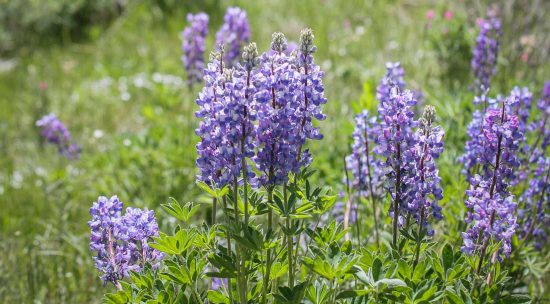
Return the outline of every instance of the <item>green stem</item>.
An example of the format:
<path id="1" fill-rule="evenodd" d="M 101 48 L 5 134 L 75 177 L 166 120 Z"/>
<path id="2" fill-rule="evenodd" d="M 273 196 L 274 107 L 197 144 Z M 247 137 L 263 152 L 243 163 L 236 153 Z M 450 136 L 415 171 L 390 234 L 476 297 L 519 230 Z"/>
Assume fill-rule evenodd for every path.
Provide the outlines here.
<path id="1" fill-rule="evenodd" d="M 289 212 L 285 221 L 286 223 L 287 234 L 286 239 L 287 252 L 289 272 L 288 273 L 288 283 L 291 290 L 294 286 L 294 267 L 292 250 L 293 246 L 292 235 L 290 232 L 291 227 L 290 210 L 286 210 Z M 284 203 L 287 208 L 289 207 L 288 202 L 287 188 L 286 183 L 283 187 L 283 191 Z"/>
<path id="2" fill-rule="evenodd" d="M 247 304 L 247 289 L 246 282 L 243 276 L 245 275 L 245 270 L 244 259 L 241 251 L 242 249 L 237 242 L 236 246 L 237 258 L 238 262 L 237 287 L 240 298 L 241 304 Z M 238 181 L 236 175 L 233 180 L 234 186 L 234 203 L 235 221 L 240 223 L 240 218 L 238 212 Z"/>
<path id="3" fill-rule="evenodd" d="M 226 216 L 226 232 L 228 251 L 228 255 L 231 255 L 231 247 L 232 249 L 231 242 L 231 238 L 229 232 L 229 217 L 225 212 L 227 209 L 227 199 L 225 195 L 222 200 L 222 205 L 224 209 L 224 213 Z M 233 301 L 232 290 L 232 279 L 228 277 L 228 294 L 231 302 Z"/>
<path id="4" fill-rule="evenodd" d="M 418 230 L 418 236 L 415 253 L 415 257 L 414 261 L 413 266 L 412 276 L 414 276 L 415 269 L 418 263 L 422 238 L 422 232 L 424 217 L 424 206 L 422 206 L 420 212 L 421 212 Z"/>
<path id="5" fill-rule="evenodd" d="M 216 222 L 217 203 L 217 199 L 215 198 L 213 198 L 212 213 L 212 224 L 213 226 Z"/>
<path id="6" fill-rule="evenodd" d="M 265 304 L 267 300 L 267 294 L 270 277 L 271 267 L 271 262 L 272 264 L 271 258 L 272 254 L 271 252 L 271 248 L 268 248 L 266 255 L 267 262 L 266 260 L 266 271 L 264 276 L 264 280 L 262 288 L 262 304 Z M 273 189 L 271 186 L 268 190 L 268 228 L 267 233 L 270 237 L 272 233 L 272 212 L 271 208 L 273 193 Z"/>

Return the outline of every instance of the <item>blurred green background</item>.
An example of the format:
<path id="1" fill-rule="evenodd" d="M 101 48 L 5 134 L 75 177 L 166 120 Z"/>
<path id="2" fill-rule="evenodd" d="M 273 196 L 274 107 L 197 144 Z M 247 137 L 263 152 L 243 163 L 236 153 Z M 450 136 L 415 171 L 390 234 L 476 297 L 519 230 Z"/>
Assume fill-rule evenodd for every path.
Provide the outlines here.
<path id="1" fill-rule="evenodd" d="M 385 1 L 365 0 L 333 1 L 327 0 L 213 1 L 47 0 L 0 0 L 0 299 L 5 303 L 98 303 L 105 291 L 95 270 L 88 246 L 88 209 L 97 196 L 117 194 L 125 204 L 155 209 L 162 227 L 168 225 L 171 219 L 157 207 L 171 196 L 182 202 L 203 200 L 194 182 L 195 141 L 194 129 L 198 121 L 193 116 L 198 88 L 192 91 L 187 88 L 181 60 L 180 33 L 186 25 L 185 17 L 188 12 L 206 11 L 210 16 L 208 50 L 212 48 L 215 33 L 221 25 L 226 6 L 237 5 L 247 11 L 254 41 L 265 51 L 275 30 L 284 32 L 290 41 L 297 41 L 301 28 L 312 27 L 319 50 L 315 58 L 325 72 L 326 95 L 329 101 L 325 108 L 328 119 L 320 125 L 325 136 L 323 142 L 311 144 L 318 181 L 338 189 L 341 185 L 343 161 L 353 127 L 353 115 L 362 108 L 376 109 L 375 87 L 385 72 L 385 61 L 401 61 L 406 71 L 405 80 L 409 88 L 422 91 L 428 104 L 435 105 L 446 133 L 446 150 L 439 162 L 446 194 L 443 202 L 446 219 L 437 230 L 447 232 L 438 237 L 456 242 L 458 234 L 456 222 L 464 217 L 463 196 L 465 185 L 456 161 L 466 138 L 466 126 L 471 118 L 473 94 L 467 89 L 473 81 L 469 61 L 477 33 L 476 19 L 483 17 L 488 9 L 497 9 L 503 21 L 502 51 L 491 95 L 508 94 L 514 85 L 529 86 L 538 98 L 543 82 L 549 78 L 550 22 L 550 1 L 504 0 L 489 4 L 484 1 Z M 35 121 L 51 111 L 64 121 L 83 150 L 81 160 L 69 161 L 57 155 L 55 148 L 42 143 Z M 436 16 L 430 22 L 425 16 L 432 9 Z M 452 12 L 452 18 L 443 18 L 445 11 Z"/>

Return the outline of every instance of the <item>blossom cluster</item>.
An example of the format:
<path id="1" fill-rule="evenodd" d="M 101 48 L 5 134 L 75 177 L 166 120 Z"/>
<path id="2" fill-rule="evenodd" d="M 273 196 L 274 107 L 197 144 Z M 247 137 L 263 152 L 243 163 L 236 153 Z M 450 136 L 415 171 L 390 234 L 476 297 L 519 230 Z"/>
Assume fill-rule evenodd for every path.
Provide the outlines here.
<path id="1" fill-rule="evenodd" d="M 490 17 L 480 22 L 480 31 L 476 41 L 476 46 L 473 52 L 473 56 L 471 61 L 471 65 L 476 79 L 476 89 L 480 89 L 482 91 L 490 87 L 490 78 L 496 73 L 497 61 L 499 49 L 499 41 L 501 34 L 501 23 L 498 18 L 490 16 Z"/>
<path id="2" fill-rule="evenodd" d="M 400 91 L 405 91 L 406 84 L 404 80 L 405 72 L 400 63 L 398 62 L 386 62 L 386 72 L 385 76 L 381 79 L 377 88 L 376 97 L 380 103 L 384 103 L 391 98 L 391 92 L 394 87 L 398 87 Z"/>
<path id="3" fill-rule="evenodd" d="M 501 109 L 489 109 L 485 115 L 482 130 L 484 139 L 479 156 L 480 162 L 485 168 L 480 175 L 475 175 L 470 182 L 470 189 L 466 192 L 467 198 L 465 205 L 470 209 L 466 221 L 472 225 L 463 235 L 464 242 L 463 251 L 470 254 L 477 250 L 485 250 L 490 240 L 502 241 L 500 248 L 505 255 L 509 255 L 511 248 L 511 238 L 516 229 L 516 218 L 515 214 L 516 204 L 509 188 L 509 184 L 515 177 L 515 171 L 519 166 L 519 159 L 517 155 L 519 144 L 525 138 L 519 127 L 519 120 L 517 116 L 506 110 L 516 106 L 517 98 L 506 98 L 503 102 Z"/>
<path id="4" fill-rule="evenodd" d="M 308 151 L 301 149 L 308 139 L 319 139 L 323 137 L 313 125 L 313 119 L 321 120 L 325 118 L 320 109 L 326 101 L 323 95 L 324 89 L 322 82 L 323 73 L 313 60 L 311 53 L 315 50 L 311 29 L 302 33 L 300 49 L 292 54 L 287 53 L 287 41 L 282 33 L 274 33 L 270 50 L 259 56 L 255 44 L 251 44 L 243 50 L 242 63 L 237 63 L 234 69 L 227 68 L 224 57 L 219 53 L 213 54 L 205 72 L 205 85 L 197 100 L 199 107 L 196 116 L 202 119 L 196 133 L 202 138 L 197 147 L 198 156 L 197 165 L 200 170 L 198 179 L 218 186 L 222 186 L 239 178 L 244 167 L 247 176 L 253 178 L 254 174 L 248 160 L 252 160 L 260 175 L 257 180 L 261 186 L 270 186 L 287 182 L 289 173 L 299 173 L 301 166 L 307 166 L 311 160 Z M 251 179 L 252 186 L 256 180 Z"/>
<path id="5" fill-rule="evenodd" d="M 143 210 L 129 207 L 122 216 L 123 203 L 115 196 L 108 198 L 101 195 L 89 210 L 92 218 L 88 223 L 91 229 L 90 249 L 97 254 L 94 258 L 96 268 L 102 272 L 101 278 L 105 283 L 110 282 L 118 286 L 118 281 L 128 276 L 131 271 L 140 271 L 145 264 L 150 264 L 156 268 L 163 257 L 162 253 L 150 247 L 148 242 L 151 237 L 158 236 L 158 225 L 153 211 Z"/>
<path id="6" fill-rule="evenodd" d="M 404 196 L 412 185 L 406 183 L 406 176 L 409 171 L 408 165 L 414 161 L 413 148 L 416 143 L 416 138 L 414 134 L 414 129 L 417 125 L 412 108 L 416 103 L 413 93 L 409 91 L 400 92 L 398 87 L 394 86 L 391 90 L 390 98 L 385 101 L 379 103 L 378 113 L 380 117 L 380 131 L 377 140 L 377 145 L 374 151 L 384 159 L 381 163 L 381 170 L 386 174 L 386 186 L 390 194 L 393 202 L 390 208 L 390 214 L 394 219 L 394 231 L 397 224 L 403 224 L 403 220 L 404 210 L 402 206 L 404 202 Z"/>
<path id="7" fill-rule="evenodd" d="M 187 14 L 187 21 L 189 24 L 182 33 L 182 37 L 183 41 L 182 46 L 183 54 L 182 59 L 187 75 L 187 80 L 189 85 L 201 82 L 203 77 L 204 63 L 204 56 L 206 45 L 206 37 L 208 33 L 208 26 L 209 18 L 207 14 L 203 13 L 199 13 L 195 15 L 191 14 Z"/>
<path id="8" fill-rule="evenodd" d="M 436 112 L 433 106 L 429 105 L 425 107 L 424 112 L 419 122 L 419 126 L 415 133 L 415 142 L 410 151 L 412 159 L 407 166 L 409 172 L 404 183 L 411 185 L 407 190 L 404 201 L 404 208 L 421 226 L 426 227 L 429 235 L 433 235 L 433 230 L 429 227 L 428 216 L 430 215 L 436 220 L 442 219 L 441 208 L 437 202 L 443 198 L 443 191 L 441 187 L 441 181 L 435 161 L 439 157 L 443 150 L 443 142 L 444 132 L 441 127 L 434 124 L 436 116 Z"/>
<path id="9" fill-rule="evenodd" d="M 369 112 L 365 110 L 355 116 L 355 128 L 352 135 L 353 139 L 351 154 L 346 157 L 346 168 L 349 170 L 353 177 L 351 184 L 357 196 L 366 197 L 371 195 L 380 196 L 380 191 L 381 179 L 384 175 L 380 171 L 380 165 L 378 160 L 373 152 L 375 142 L 379 133 L 379 129 L 376 116 L 369 117 Z"/>
<path id="10" fill-rule="evenodd" d="M 247 17 L 247 12 L 237 7 L 228 7 L 224 19 L 224 23 L 216 34 L 216 44 L 224 48 L 223 59 L 224 62 L 227 66 L 232 67 L 239 61 L 242 49 L 245 44 L 249 42 L 251 37 L 250 28 Z"/>
<path id="11" fill-rule="evenodd" d="M 44 116 L 36 122 L 36 125 L 41 128 L 41 134 L 46 141 L 55 145 L 58 149 L 59 153 L 69 159 L 74 159 L 79 157 L 81 150 L 79 146 L 73 142 L 71 135 L 69 131 L 63 123 L 59 120 L 55 114 L 51 113 Z"/>

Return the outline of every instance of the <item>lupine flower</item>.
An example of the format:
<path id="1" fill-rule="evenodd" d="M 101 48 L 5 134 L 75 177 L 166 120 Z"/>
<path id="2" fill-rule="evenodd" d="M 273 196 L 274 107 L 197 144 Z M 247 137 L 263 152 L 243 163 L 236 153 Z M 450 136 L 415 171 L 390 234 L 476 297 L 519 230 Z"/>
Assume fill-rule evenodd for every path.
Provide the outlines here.
<path id="1" fill-rule="evenodd" d="M 96 268 L 103 273 L 101 278 L 105 283 L 110 282 L 120 287 L 118 281 L 128 276 L 130 271 L 140 271 L 142 266 L 146 263 L 151 263 L 154 267 L 163 257 L 161 253 L 149 247 L 148 242 L 149 237 L 158 236 L 158 226 L 153 211 L 142 210 L 128 207 L 126 215 L 122 216 L 123 203 L 115 196 L 108 198 L 100 196 L 90 209 L 92 220 L 88 222 L 91 229 L 90 249 L 97 254 L 94 258 Z"/>
<path id="2" fill-rule="evenodd" d="M 239 61 L 244 44 L 249 42 L 251 37 L 249 24 L 247 18 L 247 12 L 237 7 L 228 7 L 224 19 L 224 23 L 216 35 L 216 44 L 225 46 L 225 51 L 223 55 L 223 61 L 227 66 L 232 67 Z"/>
<path id="3" fill-rule="evenodd" d="M 299 97 L 300 101 L 298 111 L 301 120 L 301 124 L 299 127 L 301 140 L 304 145 L 306 139 L 321 140 L 323 137 L 318 128 L 313 126 L 313 119 L 319 120 L 323 120 L 327 117 L 322 113 L 322 105 L 328 101 L 324 96 L 324 86 L 322 80 L 324 75 L 319 66 L 315 64 L 314 59 L 312 54 L 316 52 L 317 48 L 314 44 L 314 36 L 311 29 L 305 29 L 301 31 L 299 51 L 297 53 L 296 66 L 301 77 Z M 300 154 L 302 165 L 306 166 L 310 163 L 311 158 Z M 306 150 L 304 155 L 310 155 Z"/>
<path id="4" fill-rule="evenodd" d="M 203 13 L 199 13 L 195 15 L 191 14 L 187 14 L 187 20 L 189 24 L 182 33 L 183 42 L 182 46 L 183 54 L 182 59 L 187 75 L 187 80 L 189 85 L 193 85 L 195 83 L 200 83 L 203 77 L 204 63 L 205 41 L 208 31 L 208 23 L 209 19 L 207 14 Z"/>
<path id="5" fill-rule="evenodd" d="M 64 124 L 59 120 L 55 114 L 51 113 L 51 114 L 46 115 L 36 122 L 36 125 L 42 129 L 41 134 L 46 140 L 48 142 L 53 144 L 57 146 L 59 153 L 69 159 L 74 159 L 79 157 L 81 149 L 76 144 L 72 142 L 72 138 L 70 133 Z"/>
<path id="6" fill-rule="evenodd" d="M 356 194 L 361 197 L 367 197 L 371 195 L 380 196 L 382 173 L 380 170 L 380 165 L 373 151 L 374 143 L 379 135 L 380 130 L 377 123 L 376 116 L 369 117 L 369 111 L 365 110 L 355 117 L 355 127 L 353 135 L 352 153 L 346 157 L 346 164 L 347 168 L 351 173 L 353 177 L 351 184 Z"/>
<path id="7" fill-rule="evenodd" d="M 375 148 L 375 152 L 385 159 L 381 166 L 386 174 L 386 185 L 393 201 L 390 208 L 390 214 L 393 218 L 394 232 L 394 244 L 396 243 L 397 231 L 397 225 L 403 223 L 402 212 L 404 195 L 408 192 L 408 188 L 411 186 L 406 183 L 405 176 L 409 162 L 414 161 L 414 156 L 410 151 L 417 141 L 412 129 L 418 124 L 414 119 L 414 114 L 411 108 L 417 103 L 411 91 L 400 92 L 398 86 L 393 87 L 389 100 L 379 103 L 378 113 L 381 119 L 380 125 L 381 131 L 377 141 L 378 145 Z"/>
<path id="8" fill-rule="evenodd" d="M 414 145 L 411 150 L 413 160 L 409 163 L 409 170 L 406 183 L 412 185 L 408 190 L 405 200 L 404 209 L 416 220 L 418 224 L 426 228 L 429 235 L 433 235 L 433 231 L 430 227 L 428 219 L 429 215 L 438 220 L 442 219 L 441 209 L 437 202 L 443 198 L 442 189 L 440 183 L 440 179 L 435 162 L 443 150 L 443 139 L 444 133 L 439 126 L 434 125 L 436 111 L 434 107 L 429 105 L 425 107 L 423 115 L 419 122 L 419 127 L 415 134 L 416 139 Z"/>
<path id="9" fill-rule="evenodd" d="M 201 139 L 197 146 L 197 152 L 198 156 L 196 164 L 200 172 L 197 179 L 212 185 L 222 187 L 232 179 L 225 171 L 227 165 L 221 154 L 223 135 L 221 130 L 217 121 L 218 115 L 222 108 L 221 100 L 224 94 L 225 79 L 223 77 L 225 67 L 220 53 L 212 53 L 210 57 L 210 61 L 204 71 L 204 78 L 205 84 L 196 101 L 199 106 L 196 116 L 201 119 L 198 127 L 195 132 Z"/>
<path id="10" fill-rule="evenodd" d="M 288 179 L 288 174 L 292 172 L 297 173 L 300 169 L 298 153 L 299 147 L 303 142 L 299 135 L 300 118 L 297 114 L 299 100 L 297 100 L 300 82 L 300 74 L 293 68 L 291 59 L 285 52 L 287 45 L 284 35 L 280 33 L 274 33 L 271 47 L 271 51 L 263 54 L 260 59 L 260 67 L 258 72 L 255 76 L 254 82 L 257 89 L 255 98 L 258 103 L 258 119 L 257 136 L 258 152 L 254 161 L 258 170 L 262 173 L 260 180 L 261 185 L 273 185 L 285 183 Z"/>
<path id="11" fill-rule="evenodd" d="M 518 213 L 522 221 L 522 227 L 521 236 L 524 238 L 534 237 L 536 248 L 541 248 L 547 242 L 548 236 L 548 232 L 550 225 L 550 217 L 549 213 L 550 209 L 550 157 L 542 156 L 538 158 L 532 179 L 529 182 L 528 186 L 520 199 L 522 206 Z"/>
<path id="12" fill-rule="evenodd" d="M 517 212 L 522 221 L 522 225 L 521 237 L 526 238 L 534 237 L 536 248 L 540 248 L 547 242 L 548 234 L 548 227 L 550 227 L 550 219 L 548 215 L 550 196 L 550 159 L 545 153 L 550 143 L 550 128 L 548 124 L 550 119 L 550 81 L 545 83 L 541 97 L 536 104 L 539 109 L 539 115 L 528 127 L 528 131 L 536 135 L 534 144 L 529 148 L 523 151 L 522 170 L 518 179 L 523 180 L 530 179 L 525 191 L 520 197 L 521 209 Z"/>
<path id="13" fill-rule="evenodd" d="M 255 128 L 252 122 L 256 117 L 252 100 L 255 93 L 254 86 L 247 81 L 247 77 L 254 77 L 251 73 L 256 61 L 255 56 L 250 62 L 250 52 L 256 52 L 254 45 L 244 54 L 246 61 L 244 66 L 238 65 L 237 70 L 225 68 L 222 58 L 220 53 L 214 53 L 211 57 L 211 61 L 205 71 L 205 86 L 197 99 L 197 103 L 200 107 L 196 114 L 202 120 L 195 132 L 201 137 L 201 141 L 197 146 L 198 157 L 197 164 L 201 172 L 197 179 L 219 186 L 225 185 L 239 177 L 244 163 L 246 167 L 248 175 L 253 183 L 254 173 L 246 163 L 246 158 L 254 157 L 254 148 Z"/>
<path id="14" fill-rule="evenodd" d="M 515 214 L 516 204 L 508 188 L 509 182 L 515 178 L 514 170 L 520 165 L 516 152 L 518 148 L 518 143 L 524 139 L 523 135 L 519 129 L 519 121 L 517 116 L 507 112 L 510 107 L 514 107 L 517 100 L 513 98 L 508 98 L 504 101 L 501 109 L 490 109 L 486 114 L 482 131 L 484 139 L 480 156 L 480 163 L 486 165 L 482 175 L 475 175 L 471 182 L 470 188 L 466 193 L 468 197 L 465 203 L 469 210 L 466 221 L 472 225 L 467 232 L 463 233 L 464 245 L 461 250 L 470 255 L 476 250 L 480 250 L 482 258 L 490 241 L 502 241 L 501 250 L 505 255 L 509 255 L 511 250 L 511 238 L 516 228 L 516 218 Z"/>
<path id="15" fill-rule="evenodd" d="M 159 251 L 154 249 L 149 246 L 148 241 L 153 237 L 158 236 L 158 225 L 153 211 L 151 210 L 128 207 L 120 222 L 119 231 L 121 238 L 132 253 L 132 260 L 142 265 L 146 263 L 151 263 L 154 268 L 158 267 L 158 262 L 163 259 L 163 254 Z"/>
<path id="16" fill-rule="evenodd" d="M 399 62 L 386 62 L 386 69 L 387 71 L 385 75 L 381 80 L 377 88 L 376 96 L 380 103 L 384 103 L 391 98 L 391 92 L 393 87 L 396 86 L 398 87 L 400 92 L 402 92 L 405 90 L 406 84 L 404 80 L 404 76 L 405 74 L 404 70 Z"/>
<path id="17" fill-rule="evenodd" d="M 484 150 L 483 145 L 485 140 L 484 138 L 483 129 L 485 112 L 489 109 L 495 109 L 502 98 L 493 99 L 488 97 L 487 94 L 488 90 L 484 90 L 481 95 L 474 98 L 474 104 L 477 105 L 483 104 L 483 110 L 477 110 L 473 113 L 472 120 L 467 128 L 467 134 L 469 138 L 465 145 L 464 153 L 457 160 L 464 165 L 462 173 L 466 175 L 467 180 L 469 180 L 481 170 L 484 170 L 485 164 L 481 163 L 481 156 Z"/>
<path id="18" fill-rule="evenodd" d="M 499 41 L 501 34 L 501 23 L 499 19 L 495 17 L 490 17 L 487 19 L 480 23 L 480 31 L 476 41 L 476 46 L 473 52 L 473 56 L 471 63 L 476 79 L 475 85 L 477 89 L 482 91 L 490 87 L 490 78 L 496 73 L 497 61 L 499 49 Z"/>

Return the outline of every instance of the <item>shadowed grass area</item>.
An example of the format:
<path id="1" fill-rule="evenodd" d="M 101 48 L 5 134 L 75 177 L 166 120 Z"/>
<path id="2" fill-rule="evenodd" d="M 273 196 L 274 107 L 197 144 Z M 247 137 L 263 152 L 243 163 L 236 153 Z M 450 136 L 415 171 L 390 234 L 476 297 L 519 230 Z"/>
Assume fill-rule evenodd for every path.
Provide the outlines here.
<path id="1" fill-rule="evenodd" d="M 35 49 L 3 61 L 0 77 L 0 218 L 0 298 L 6 303 L 75 303 L 98 302 L 104 292 L 88 250 L 88 209 L 97 196 L 117 194 L 124 203 L 153 209 L 173 196 L 179 201 L 204 201 L 194 183 L 195 167 L 195 98 L 199 88 L 189 89 L 185 84 L 185 74 L 182 66 L 179 33 L 185 25 L 185 13 L 200 11 L 199 4 L 169 5 L 170 9 L 145 1 L 135 1 L 106 31 L 91 28 L 92 38 L 89 42 Z M 453 11 L 455 20 L 464 25 L 465 46 L 472 46 L 476 35 L 475 18 L 484 16 L 485 8 L 477 3 L 438 4 L 434 1 L 282 1 L 208 1 L 204 4 L 211 19 L 208 47 L 212 49 L 214 34 L 221 24 L 226 5 L 238 5 L 248 12 L 253 39 L 262 51 L 267 49 L 273 32 L 281 31 L 292 41 L 297 41 L 301 28 L 312 27 L 319 51 L 315 58 L 326 73 L 327 121 L 320 123 L 325 139 L 310 146 L 314 159 L 313 167 L 319 170 L 318 179 L 338 190 L 343 174 L 343 156 L 347 153 L 354 115 L 361 106 L 376 110 L 375 91 L 377 82 L 385 74 L 385 61 L 400 61 L 405 67 L 407 87 L 424 92 L 426 103 L 435 106 L 446 134 L 446 149 L 439 162 L 445 197 L 442 203 L 447 220 L 437 230 L 440 238 L 457 241 L 460 230 L 455 221 L 464 218 L 463 196 L 466 185 L 456 161 L 466 138 L 466 127 L 471 117 L 473 94 L 467 89 L 472 81 L 471 76 L 447 80 L 440 76 L 453 77 L 453 71 L 444 71 L 436 49 L 429 41 L 430 31 L 437 27 L 427 27 L 425 12 L 432 8 L 439 14 L 445 10 Z M 535 68 L 516 57 L 502 58 L 492 94 L 508 94 L 514 85 L 527 85 L 538 95 L 550 67 L 542 50 L 535 50 L 533 60 L 540 60 Z M 83 150 L 81 160 L 69 161 L 58 156 L 54 148 L 42 143 L 35 122 L 40 116 L 53 111 L 64 121 Z M 520 36 L 543 32 L 550 27 L 547 20 L 540 24 L 526 24 L 521 33 L 505 26 L 505 35 L 503 49 L 505 55 L 516 55 Z M 534 18 L 527 6 L 523 15 L 519 12 L 513 18 Z M 168 217 L 156 208 L 161 225 L 168 225 Z M 535 49 L 548 39 L 536 34 Z M 505 20 L 505 24 L 513 24 L 513 20 Z"/>

